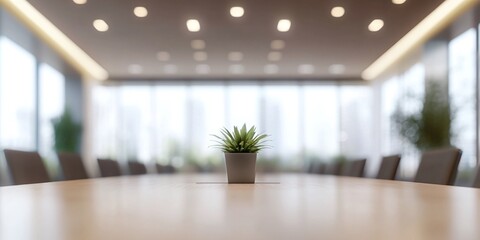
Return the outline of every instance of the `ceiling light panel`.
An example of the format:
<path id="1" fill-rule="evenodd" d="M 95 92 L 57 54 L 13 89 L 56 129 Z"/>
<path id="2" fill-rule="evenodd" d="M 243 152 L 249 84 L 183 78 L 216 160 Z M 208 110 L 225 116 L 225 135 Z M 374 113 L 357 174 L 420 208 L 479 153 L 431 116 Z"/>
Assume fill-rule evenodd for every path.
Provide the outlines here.
<path id="1" fill-rule="evenodd" d="M 332 8 L 331 13 L 332 16 L 338 18 L 344 16 L 345 12 L 345 9 L 343 7 L 339 6 Z"/>
<path id="2" fill-rule="evenodd" d="M 235 74 L 242 74 L 245 70 L 244 66 L 239 64 L 234 64 L 236 65 L 231 65 L 229 68 L 230 73 Z"/>
<path id="3" fill-rule="evenodd" d="M 282 53 L 280 52 L 273 51 L 275 52 L 270 52 L 267 57 L 269 61 L 280 61 L 282 58 Z"/>
<path id="4" fill-rule="evenodd" d="M 205 64 L 199 64 L 201 65 L 197 65 L 195 69 L 198 74 L 206 74 L 210 73 L 211 70 L 209 65 Z"/>
<path id="5" fill-rule="evenodd" d="M 334 65 L 330 65 L 328 69 L 331 74 L 337 75 L 342 74 L 344 73 L 346 69 L 345 65 L 341 64 L 332 64 Z"/>
<path id="6" fill-rule="evenodd" d="M 145 7 L 141 6 L 138 6 L 134 8 L 134 15 L 140 18 L 146 17 L 148 15 L 148 11 Z"/>
<path id="7" fill-rule="evenodd" d="M 82 4 L 86 4 L 87 2 L 87 0 L 73 0 L 74 3 L 77 4 L 81 5 Z"/>
<path id="8" fill-rule="evenodd" d="M 313 65 L 309 64 L 303 64 L 298 67 L 298 73 L 302 74 L 303 75 L 309 75 L 314 73 L 315 69 L 315 67 Z"/>
<path id="9" fill-rule="evenodd" d="M 97 19 L 93 21 L 93 25 L 96 30 L 100 32 L 104 32 L 108 31 L 109 27 L 109 25 L 103 20 L 101 19 Z"/>
<path id="10" fill-rule="evenodd" d="M 243 7 L 235 6 L 230 9 L 230 15 L 233 17 L 238 18 L 243 16 L 244 15 L 244 11 Z"/>
<path id="11" fill-rule="evenodd" d="M 267 74 L 274 74 L 278 73 L 279 69 L 279 67 L 277 65 L 273 64 L 268 64 L 264 66 L 264 73 Z"/>
<path id="12" fill-rule="evenodd" d="M 177 66 L 172 64 L 168 64 L 164 66 L 163 69 L 164 73 L 169 74 L 176 74 L 178 70 Z"/>
<path id="13" fill-rule="evenodd" d="M 135 64 L 130 64 L 128 68 L 128 72 L 132 74 L 139 74 L 143 72 L 143 67 L 141 65 Z"/>
<path id="14" fill-rule="evenodd" d="M 202 50 L 206 48 L 206 44 L 204 40 L 200 40 L 199 39 L 195 40 L 192 40 L 191 43 L 191 47 L 196 50 Z"/>
<path id="15" fill-rule="evenodd" d="M 384 24 L 383 20 L 379 19 L 376 19 L 374 20 L 370 23 L 368 27 L 369 31 L 374 32 L 376 32 L 382 29 L 384 25 Z"/>
<path id="16" fill-rule="evenodd" d="M 169 61 L 170 59 L 170 55 L 169 53 L 164 51 L 159 51 L 161 52 L 158 52 L 156 56 L 159 61 Z"/>
<path id="17" fill-rule="evenodd" d="M 243 60 L 243 53 L 241 52 L 230 52 L 228 55 L 228 59 L 231 61 L 239 61 Z"/>
<path id="18" fill-rule="evenodd" d="M 392 3 L 397 4 L 397 5 L 402 4 L 406 2 L 406 0 L 392 0 Z"/>
<path id="19" fill-rule="evenodd" d="M 191 32 L 199 32 L 201 28 L 200 25 L 199 21 L 196 19 L 189 19 L 188 21 L 187 19 L 186 26 L 187 24 L 187 29 Z"/>
<path id="20" fill-rule="evenodd" d="M 280 40 L 273 40 L 270 45 L 271 47 L 271 49 L 276 50 L 280 50 L 284 49 L 286 45 L 285 42 L 286 41 Z"/>
<path id="21" fill-rule="evenodd" d="M 202 51 L 198 51 L 193 54 L 193 57 L 195 61 L 205 61 L 209 58 L 208 57 L 207 53 Z"/>
<path id="22" fill-rule="evenodd" d="M 277 26 L 277 30 L 280 32 L 288 32 L 290 30 L 291 26 L 291 21 L 287 19 L 281 19 L 280 21 L 279 19 Z"/>

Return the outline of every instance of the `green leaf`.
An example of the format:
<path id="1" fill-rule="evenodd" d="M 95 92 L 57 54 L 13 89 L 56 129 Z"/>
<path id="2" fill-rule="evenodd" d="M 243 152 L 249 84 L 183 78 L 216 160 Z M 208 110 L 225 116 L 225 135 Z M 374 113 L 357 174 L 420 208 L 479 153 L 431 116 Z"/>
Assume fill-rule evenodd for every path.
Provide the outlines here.
<path id="1" fill-rule="evenodd" d="M 233 132 L 225 128 L 220 129 L 221 136 L 216 135 L 212 134 L 214 138 L 215 145 L 212 146 L 220 149 L 225 152 L 230 152 L 255 153 L 270 146 L 266 145 L 265 143 L 268 136 L 267 134 L 257 134 L 255 126 L 250 127 L 252 128 L 247 128 L 246 124 L 244 124 L 240 129 L 236 126 L 233 127 Z"/>

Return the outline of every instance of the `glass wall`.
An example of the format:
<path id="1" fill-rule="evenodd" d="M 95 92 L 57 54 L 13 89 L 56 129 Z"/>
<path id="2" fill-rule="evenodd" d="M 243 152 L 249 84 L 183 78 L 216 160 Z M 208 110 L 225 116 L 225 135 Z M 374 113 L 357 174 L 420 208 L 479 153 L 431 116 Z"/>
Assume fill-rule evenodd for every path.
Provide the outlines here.
<path id="1" fill-rule="evenodd" d="M 190 134 L 191 130 L 186 128 L 188 124 L 187 119 L 187 113 L 190 114 L 188 110 L 190 105 L 188 97 L 189 93 L 188 89 L 184 86 L 164 86 L 160 87 L 152 87 L 154 94 L 152 102 L 154 117 L 152 136 L 154 145 L 153 156 L 153 160 L 160 163 L 165 164 L 172 162 L 175 166 L 179 166 L 183 165 L 183 158 L 186 154 L 186 147 L 190 142 Z"/>
<path id="2" fill-rule="evenodd" d="M 460 164 L 460 168 L 474 167 L 476 164 L 476 77 L 476 33 L 475 29 L 470 29 L 452 40 L 449 44 L 449 83 L 448 81 L 449 97 L 454 115 L 452 125 L 452 129 L 453 135 L 452 144 L 463 150 L 462 159 Z"/>
<path id="3" fill-rule="evenodd" d="M 326 161 L 341 153 L 341 146 L 350 151 L 345 154 L 351 156 L 367 156 L 372 142 L 363 140 L 368 138 L 369 124 L 372 113 L 370 108 L 371 90 L 369 86 L 345 86 L 286 83 L 252 82 L 247 84 L 218 82 L 199 84 L 165 84 L 134 86 L 129 85 L 111 86 L 99 86 L 94 89 L 94 138 L 95 154 L 99 157 L 108 157 L 124 161 L 133 158 L 138 160 L 173 164 L 179 167 L 188 164 L 204 165 L 221 163 L 222 155 L 219 150 L 209 147 L 213 144 L 211 134 L 217 134 L 222 127 L 240 126 L 244 123 L 257 126 L 259 132 L 269 133 L 272 147 L 261 154 L 262 160 L 290 169 L 303 169 L 306 160 L 321 160 Z M 345 121 L 343 132 L 349 134 L 349 140 L 340 143 L 340 110 L 349 118 L 356 121 Z"/>
<path id="4" fill-rule="evenodd" d="M 272 148 L 265 151 L 265 156 L 271 159 L 276 159 L 282 162 L 282 164 L 292 167 L 301 167 L 302 163 L 300 159 L 300 154 L 302 154 L 302 138 L 300 129 L 303 116 L 301 115 L 303 106 L 300 105 L 300 90 L 298 85 L 268 85 L 262 87 L 262 104 L 264 105 L 262 119 L 263 123 L 262 130 L 270 135 Z M 241 102 L 241 99 L 236 100 Z"/>
<path id="5" fill-rule="evenodd" d="M 54 132 L 52 120 L 59 117 L 63 113 L 65 105 L 65 77 L 58 71 L 49 65 L 42 62 L 39 67 L 39 141 L 39 151 L 42 156 L 49 160 L 57 159 L 54 149 L 55 140 L 54 137 Z"/>
<path id="6" fill-rule="evenodd" d="M 477 42 L 477 30 L 472 28 L 448 41 L 448 54 L 445 54 L 445 59 L 448 63 L 448 72 L 445 68 L 446 77 L 438 79 L 431 79 L 431 81 L 438 81 L 448 88 L 448 98 L 452 111 L 451 144 L 463 150 L 463 153 L 459 168 L 464 179 L 467 173 L 477 165 L 477 113 L 477 86 L 478 56 L 476 56 Z M 430 86 L 425 84 L 425 69 L 422 63 L 417 63 L 403 73 L 392 77 L 382 83 L 381 92 L 381 153 L 384 155 L 402 153 L 401 173 L 403 177 L 412 177 L 415 173 L 420 157 L 419 151 L 399 135 L 392 118 L 395 111 L 409 114 L 418 112 L 422 107 L 422 99 L 425 93 L 425 88 Z"/>
<path id="7" fill-rule="evenodd" d="M 401 87 L 401 81 L 399 77 L 396 76 L 389 79 L 382 84 L 381 89 L 381 118 L 380 122 L 381 134 L 381 154 L 385 156 L 395 154 L 402 153 L 402 147 L 401 143 L 402 141 L 398 135 L 398 131 L 397 127 L 392 118 L 395 113 L 400 106 L 400 101 L 402 94 Z"/>
<path id="8" fill-rule="evenodd" d="M 340 131 L 341 152 L 348 156 L 363 157 L 367 157 L 371 154 L 372 150 L 372 96 L 370 87 L 345 86 L 340 89 L 340 125 L 341 133 Z"/>
<path id="9" fill-rule="evenodd" d="M 304 154 L 307 159 L 317 160 L 320 159 L 331 159 L 340 153 L 340 122 L 338 121 L 340 117 L 339 89 L 338 87 L 325 85 L 314 85 L 312 86 L 307 86 L 302 88 L 303 100 L 302 98 L 303 110 L 303 114 L 304 118 L 302 128 Z"/>
<path id="10" fill-rule="evenodd" d="M 396 112 L 404 114 L 410 114 L 418 112 L 421 108 L 425 90 L 425 69 L 422 63 L 417 63 L 400 75 L 395 76 L 383 82 L 381 89 L 381 138 L 381 154 L 384 155 L 402 154 L 402 159 L 400 169 L 400 175 L 407 178 L 412 177 L 415 173 L 419 162 L 420 152 L 412 145 L 400 136 L 393 117 Z"/>
<path id="11" fill-rule="evenodd" d="M 36 61 L 34 56 L 6 37 L 0 37 L 0 146 L 3 148 L 10 148 L 28 150 L 34 150 L 36 147 L 35 131 L 36 133 Z"/>
<path id="12" fill-rule="evenodd" d="M 56 155 L 54 149 L 54 136 L 52 120 L 60 116 L 63 111 L 65 104 L 65 78 L 61 73 L 49 65 L 44 63 L 38 63 L 35 56 L 5 36 L 0 37 L 0 151 L 7 148 L 28 151 L 38 151 L 46 162 L 48 168 L 55 173 L 55 169 L 50 168 L 56 165 Z M 1 173 L 0 185 L 7 184 L 9 181 L 5 175 Z M 3 160 L 0 164 L 5 169 Z M 3 158 L 3 154 L 0 154 L 0 158 Z M 53 174 L 52 178 L 57 178 Z"/>

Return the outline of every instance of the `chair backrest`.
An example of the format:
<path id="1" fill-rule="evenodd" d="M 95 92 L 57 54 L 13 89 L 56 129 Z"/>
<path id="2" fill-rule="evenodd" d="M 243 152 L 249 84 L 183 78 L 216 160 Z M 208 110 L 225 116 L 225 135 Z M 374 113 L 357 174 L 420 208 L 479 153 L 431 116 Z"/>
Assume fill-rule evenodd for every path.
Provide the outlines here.
<path id="1" fill-rule="evenodd" d="M 117 161 L 116 161 L 109 159 L 97 159 L 101 176 L 104 177 L 120 176 L 121 174 L 120 167 Z"/>
<path id="2" fill-rule="evenodd" d="M 129 174 L 132 175 L 139 175 L 146 174 L 147 172 L 145 164 L 135 161 L 129 161 L 128 164 Z"/>
<path id="3" fill-rule="evenodd" d="M 390 180 L 394 180 L 396 177 L 396 175 L 401 158 L 401 156 L 399 155 L 394 155 L 390 156 L 384 156 L 382 159 L 376 178 L 379 179 Z"/>
<path id="4" fill-rule="evenodd" d="M 51 180 L 48 174 L 45 166 L 40 155 L 36 152 L 19 151 L 17 150 L 5 149 L 4 152 L 7 164 L 10 174 L 12 178 L 13 184 L 26 184 L 35 183 L 50 182 Z"/>
<path id="5" fill-rule="evenodd" d="M 176 171 L 174 167 L 170 165 L 164 165 L 157 163 L 155 164 L 157 172 L 158 173 L 175 173 L 175 171 Z"/>
<path id="6" fill-rule="evenodd" d="M 322 163 L 316 163 L 314 168 L 313 173 L 320 174 L 325 174 L 326 168 L 327 167 L 326 164 Z"/>
<path id="7" fill-rule="evenodd" d="M 342 170 L 342 162 L 333 162 L 326 165 L 324 173 L 328 175 L 340 175 Z"/>
<path id="8" fill-rule="evenodd" d="M 364 173 L 365 163 L 366 165 L 366 159 L 360 159 L 358 160 L 348 161 L 344 163 L 342 170 L 340 175 L 344 176 L 359 177 L 363 177 Z"/>
<path id="9" fill-rule="evenodd" d="M 75 153 L 59 152 L 58 155 L 60 166 L 62 170 L 63 174 L 64 180 L 68 180 L 87 179 L 88 177 L 84 164 L 80 155 Z"/>
<path id="10" fill-rule="evenodd" d="M 480 188 L 480 167 L 478 167 L 478 170 L 472 186 L 476 188 Z"/>
<path id="11" fill-rule="evenodd" d="M 462 153 L 461 149 L 453 148 L 449 148 L 445 149 L 441 149 L 437 150 L 429 151 L 422 153 L 421 161 L 419 166 L 414 180 L 415 182 L 436 184 L 449 185 L 453 185 L 455 180 L 456 175 L 458 166 Z"/>

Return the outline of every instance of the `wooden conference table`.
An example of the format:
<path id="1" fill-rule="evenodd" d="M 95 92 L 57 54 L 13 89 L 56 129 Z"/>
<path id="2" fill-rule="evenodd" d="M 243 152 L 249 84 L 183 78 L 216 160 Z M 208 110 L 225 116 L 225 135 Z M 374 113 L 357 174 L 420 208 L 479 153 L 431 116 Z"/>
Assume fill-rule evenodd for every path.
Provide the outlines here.
<path id="1" fill-rule="evenodd" d="M 328 176 L 300 175 L 270 175 L 257 178 L 258 185 L 227 185 L 223 175 L 147 175 L 135 177 L 120 177 L 4 187 L 0 188 L 0 239 L 16 240 L 27 239 L 106 239 L 316 239 L 400 239 L 404 240 L 415 239 L 453 239 L 457 240 L 480 239 L 480 190 L 474 189 L 403 182 Z"/>

